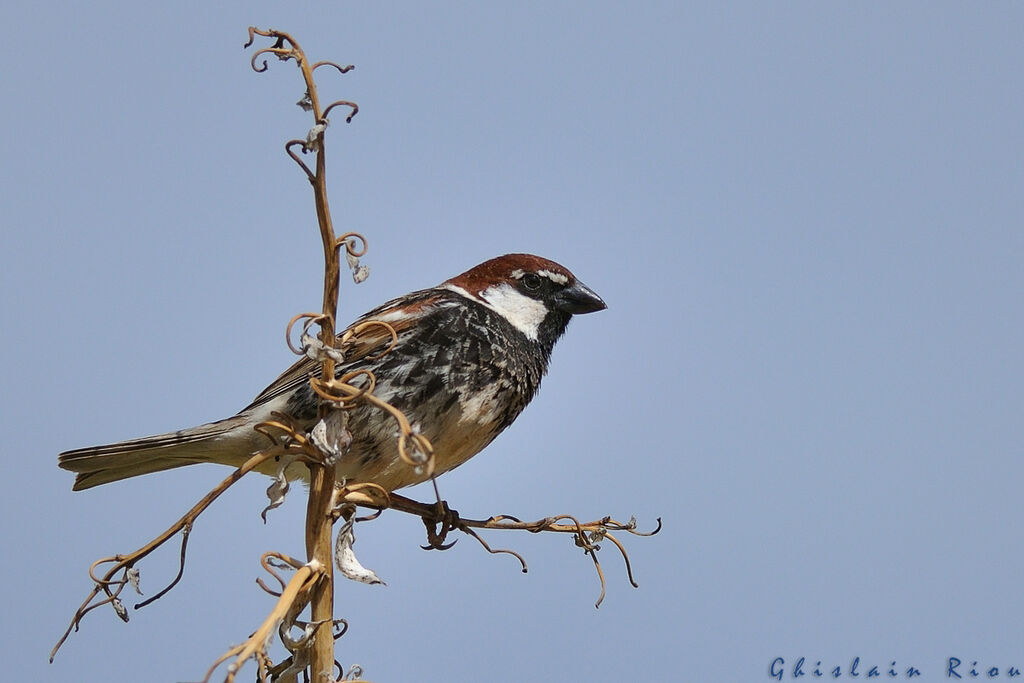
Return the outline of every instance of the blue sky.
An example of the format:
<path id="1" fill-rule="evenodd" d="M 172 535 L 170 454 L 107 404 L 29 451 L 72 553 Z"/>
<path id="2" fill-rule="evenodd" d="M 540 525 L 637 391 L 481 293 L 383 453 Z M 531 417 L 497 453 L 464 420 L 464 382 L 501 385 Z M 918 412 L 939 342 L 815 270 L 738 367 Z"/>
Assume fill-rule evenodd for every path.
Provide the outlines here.
<path id="1" fill-rule="evenodd" d="M 303 505 L 296 495 L 261 524 L 264 480 L 243 481 L 203 517 L 192 536 L 185 578 L 173 592 L 123 624 L 104 610 L 89 616 L 50 666 L 45 656 L 89 588 L 86 569 L 99 556 L 130 550 L 161 530 L 225 474 L 213 466 L 171 472 L 75 494 L 55 455 L 62 450 L 180 428 L 233 414 L 291 362 L 282 334 L 291 315 L 320 305 L 321 254 L 308 185 L 282 148 L 309 128 L 294 67 L 273 62 L 269 74 L 252 74 L 243 45 L 248 24 L 290 31 L 314 58 L 357 64 L 352 74 L 321 76 L 322 96 L 356 100 L 362 111 L 349 127 L 337 119 L 329 132 L 329 181 L 336 226 L 368 236 L 370 280 L 342 287 L 341 316 L 349 319 L 393 296 L 442 281 L 489 257 L 511 251 L 536 252 L 566 265 L 608 301 L 609 310 L 573 321 L 536 402 L 490 449 L 439 482 L 445 499 L 466 515 L 631 517 L 647 528 L 660 516 L 666 529 L 653 539 L 626 539 L 640 590 L 629 587 L 618 557 L 602 550 L 609 596 L 594 610 L 599 587 L 589 560 L 564 537 L 490 533 L 488 541 L 524 553 L 531 572 L 464 539 L 448 553 L 424 552 L 420 521 L 393 512 L 357 529 L 359 555 L 389 586 L 340 585 L 336 611 L 352 624 L 337 653 L 373 680 L 768 680 L 773 658 L 835 666 L 918 668 L 924 681 L 944 679 L 947 658 L 1024 671 L 1024 558 L 1018 537 L 1024 445 L 1024 166 L 1023 7 L 1014 3 L 318 3 L 5 4 L 2 207 L 6 259 L 1 278 L 6 487 L 3 658 L 11 680 L 197 680 L 224 649 L 248 635 L 271 605 L 254 583 L 263 550 L 301 554 Z M 143 589 L 153 593 L 176 573 L 175 548 L 142 565 Z"/>

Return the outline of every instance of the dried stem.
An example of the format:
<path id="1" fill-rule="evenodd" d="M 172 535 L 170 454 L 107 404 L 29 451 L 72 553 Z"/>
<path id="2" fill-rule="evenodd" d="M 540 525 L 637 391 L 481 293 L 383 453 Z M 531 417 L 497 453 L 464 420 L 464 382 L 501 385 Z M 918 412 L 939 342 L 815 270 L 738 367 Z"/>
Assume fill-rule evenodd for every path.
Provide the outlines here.
<path id="1" fill-rule="evenodd" d="M 111 603 L 118 609 L 120 592 L 130 581 L 129 571 L 136 563 L 150 554 L 180 532 L 184 532 L 181 556 L 181 569 L 178 576 L 168 588 L 173 586 L 180 578 L 184 565 L 185 546 L 187 535 L 196 519 L 225 491 L 245 475 L 279 453 L 274 449 L 269 449 L 253 456 L 201 499 L 185 514 L 160 535 L 132 553 L 103 558 L 95 562 L 90 569 L 90 575 L 96 585 L 76 612 L 67 629 L 51 651 L 50 662 L 73 630 L 77 630 L 84 615 L 101 605 Z M 95 575 L 94 568 L 104 564 L 113 564 L 101 579 Z M 139 604 L 136 608 L 146 605 L 166 593 L 166 588 L 156 596 Z M 101 591 L 108 596 L 98 602 L 94 602 Z M 117 610 L 122 619 L 127 620 L 126 611 L 123 615 Z M 120 572 L 122 576 L 117 579 L 113 578 Z"/>
<path id="2" fill-rule="evenodd" d="M 334 485 L 334 466 L 319 465 L 311 468 L 311 485 L 307 508 L 306 549 L 311 562 L 321 563 L 323 579 L 315 585 L 311 599 L 311 620 L 320 624 L 314 637 L 311 663 L 314 681 L 329 680 L 334 664 L 334 641 L 331 635 L 331 625 L 333 621 L 333 573 L 332 550 L 332 496 Z"/>
<path id="3" fill-rule="evenodd" d="M 448 533 L 453 530 L 458 530 L 476 539 L 491 554 L 510 554 L 519 561 L 524 573 L 528 570 L 525 560 L 517 551 L 506 549 L 494 549 L 472 529 L 523 530 L 534 533 L 547 532 L 574 534 L 574 542 L 592 559 L 600 581 L 601 591 L 595 607 L 599 607 L 605 596 L 605 578 L 597 553 L 600 549 L 599 541 L 606 539 L 613 543 L 623 558 L 629 582 L 635 588 L 639 587 L 634 579 L 628 554 L 624 546 L 611 532 L 622 532 L 645 537 L 659 533 L 662 527 L 661 517 L 657 519 L 657 527 L 649 532 L 637 531 L 635 519 L 624 523 L 608 517 L 584 523 L 570 515 L 557 515 L 530 522 L 525 522 L 509 515 L 498 515 L 483 519 L 465 519 L 441 501 L 430 503 L 422 503 L 394 493 L 381 500 L 369 500 L 362 491 L 343 488 L 340 497 L 351 503 L 380 510 L 391 509 L 420 517 L 426 525 L 428 544 L 423 548 L 430 550 L 445 550 L 453 546 L 455 542 L 445 543 Z"/>
<path id="4" fill-rule="evenodd" d="M 318 223 L 322 240 L 325 265 L 322 312 L 317 321 L 320 328 L 320 342 L 325 350 L 334 349 L 336 342 L 335 323 L 337 316 L 340 274 L 339 241 L 334 231 L 327 196 L 324 134 L 328 123 L 326 115 L 337 103 L 330 105 L 326 111 L 322 109 L 313 74 L 318 66 L 331 65 L 343 74 L 353 67 L 341 67 L 331 62 L 310 63 L 298 43 L 287 33 L 276 31 L 262 31 L 250 26 L 248 47 L 257 35 L 276 39 L 273 47 L 259 50 L 253 55 L 252 64 L 257 71 L 266 70 L 266 61 L 261 68 L 254 66 L 258 55 L 272 53 L 283 59 L 294 58 L 301 71 L 306 88 L 303 104 L 311 110 L 315 123 L 302 147 L 303 152 L 314 151 L 316 156 L 313 172 L 293 151 L 294 141 L 285 145 L 289 155 L 301 166 L 312 186 Z M 310 461 L 310 488 L 307 506 L 306 529 L 306 550 L 309 561 L 320 567 L 321 579 L 313 586 L 310 600 L 312 622 L 320 624 L 313 636 L 309 678 L 316 683 L 331 679 L 334 662 L 334 641 L 330 631 L 333 622 L 332 499 L 335 482 L 335 467 L 328 457 Z M 324 352 L 320 357 L 322 367 L 320 377 L 330 384 L 336 376 L 336 362 L 334 354 Z M 319 409 L 319 417 L 324 421 L 330 412 L 339 409 L 339 404 L 323 396 Z M 341 102 L 351 107 L 349 122 L 358 110 L 356 104 Z"/>
<path id="5" fill-rule="evenodd" d="M 309 594 L 326 576 L 325 568 L 314 560 L 298 568 L 295 574 L 283 589 L 274 607 L 259 628 L 243 643 L 230 649 L 213 663 L 202 680 L 205 683 L 222 663 L 230 659 L 235 660 L 229 665 L 225 683 L 232 683 L 239 669 L 250 657 L 266 658 L 265 650 L 270 639 L 289 614 L 297 613 L 309 601 Z M 333 659 L 328 672 L 333 668 Z"/>

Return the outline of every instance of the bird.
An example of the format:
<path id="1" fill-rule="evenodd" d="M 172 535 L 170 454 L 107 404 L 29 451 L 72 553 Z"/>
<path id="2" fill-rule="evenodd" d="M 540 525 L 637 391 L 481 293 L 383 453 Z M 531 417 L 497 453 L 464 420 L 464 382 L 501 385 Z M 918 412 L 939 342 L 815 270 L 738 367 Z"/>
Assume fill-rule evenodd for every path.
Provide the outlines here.
<path id="1" fill-rule="evenodd" d="M 398 451 L 398 425 L 388 413 L 366 401 L 359 401 L 349 410 L 350 449 L 336 460 L 335 480 L 347 483 L 371 483 L 390 491 L 417 484 L 460 466 L 487 446 L 518 417 L 537 393 L 557 341 L 563 336 L 572 316 L 605 310 L 605 301 L 560 264 L 532 254 L 514 253 L 490 259 L 434 287 L 405 294 L 369 311 L 346 329 L 351 331 L 372 320 L 388 325 L 364 325 L 358 334 L 337 335 L 344 360 L 337 365 L 337 376 L 366 369 L 376 378 L 373 393 L 405 414 L 414 431 L 426 437 L 433 445 L 433 473 L 402 460 Z M 183 430 L 111 444 L 66 451 L 58 456 L 58 467 L 77 473 L 72 490 L 81 490 L 137 476 L 199 463 L 213 463 L 237 467 L 269 443 L 254 427 L 282 412 L 307 431 L 317 423 L 320 399 L 310 386 L 310 377 L 319 375 L 323 364 L 306 357 L 290 367 L 235 416 Z M 276 477 L 278 466 L 272 459 L 256 470 Z M 308 468 L 295 467 L 285 476 L 308 479 Z"/>

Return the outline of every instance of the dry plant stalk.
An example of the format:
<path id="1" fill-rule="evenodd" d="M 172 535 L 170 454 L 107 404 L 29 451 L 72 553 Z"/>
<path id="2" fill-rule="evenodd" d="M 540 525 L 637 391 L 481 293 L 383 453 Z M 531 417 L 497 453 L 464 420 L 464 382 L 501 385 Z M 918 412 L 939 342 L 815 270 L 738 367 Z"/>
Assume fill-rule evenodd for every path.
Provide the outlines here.
<path id="1" fill-rule="evenodd" d="M 661 519 L 651 533 L 637 532 L 634 519 L 624 524 L 609 517 L 585 523 L 570 515 L 558 515 L 527 523 L 506 514 L 482 519 L 463 519 L 442 500 L 434 479 L 435 503 L 423 503 L 392 493 L 373 483 L 336 484 L 334 463 L 347 449 L 347 407 L 363 400 L 389 413 L 396 423 L 399 456 L 408 466 L 423 468 L 431 476 L 435 468 L 431 442 L 413 429 L 403 412 L 374 395 L 375 377 L 366 369 L 337 376 L 337 365 L 345 359 L 340 349 L 349 339 L 374 326 L 384 327 L 393 341 L 379 356 L 389 353 L 398 339 L 394 328 L 384 321 L 368 321 L 335 335 L 340 276 L 340 251 L 343 247 L 356 283 L 366 278 L 366 268 L 358 264 L 366 249 L 366 240 L 356 232 L 335 236 L 327 199 L 324 142 L 329 113 L 337 106 L 348 107 L 347 123 L 358 111 L 357 104 L 342 99 L 322 108 L 313 76 L 317 68 L 329 66 L 344 74 L 353 68 L 326 61 L 310 63 L 296 41 L 287 33 L 250 27 L 247 48 L 260 36 L 275 40 L 272 46 L 255 51 L 250 61 L 255 72 L 267 71 L 267 61 L 257 64 L 259 57 L 270 54 L 283 61 L 294 60 L 301 71 L 307 91 L 298 104 L 313 114 L 314 124 L 305 139 L 287 141 L 285 152 L 299 165 L 312 185 L 325 262 L 322 312 L 295 315 L 285 330 L 290 350 L 320 362 L 320 376 L 310 376 L 311 388 L 321 397 L 318 425 L 307 434 L 290 416 L 275 413 L 273 419 L 255 426 L 271 443 L 229 475 L 164 532 L 132 553 L 98 559 L 88 570 L 94 587 L 49 655 L 50 660 L 87 613 L 109 603 L 124 622 L 129 615 L 119 596 L 127 584 L 138 590 L 139 574 L 135 565 L 180 532 L 182 536 L 178 574 L 167 587 L 135 606 L 136 610 L 155 601 L 176 585 L 184 571 L 188 535 L 196 519 L 229 487 L 270 458 L 306 463 L 311 472 L 305 531 L 306 563 L 273 551 L 263 554 L 260 565 L 280 584 L 277 591 L 258 578 L 259 586 L 278 600 L 263 622 L 244 642 L 227 650 L 212 664 L 202 680 L 207 683 L 218 667 L 229 661 L 225 681 L 231 683 L 246 660 L 257 660 L 257 681 L 296 680 L 301 672 L 307 682 L 359 681 L 362 671 L 355 666 L 346 673 L 334 658 L 334 642 L 347 631 L 347 621 L 334 618 L 333 595 L 334 582 L 333 561 L 339 557 L 331 542 L 333 524 L 340 518 L 347 520 L 339 536 L 339 547 L 355 522 L 375 519 L 386 508 L 420 517 L 427 530 L 427 550 L 447 550 L 456 542 L 445 543 L 453 529 L 475 538 L 489 553 L 513 555 L 526 573 L 527 563 L 517 551 L 492 548 L 474 529 L 568 533 L 592 560 L 601 583 L 598 608 L 605 597 L 605 577 L 597 555 L 602 539 L 613 543 L 623 558 L 629 582 L 636 587 L 626 548 L 611 532 L 650 536 L 661 530 Z M 267 490 L 271 500 L 264 513 L 282 503 L 288 486 L 282 468 L 278 480 Z M 267 650 L 275 631 L 291 655 L 275 665 L 271 662 Z M 301 345 L 292 344 L 293 326 L 302 319 Z M 296 151 L 316 154 L 313 170 Z M 368 517 L 355 517 L 356 506 L 376 510 Z M 287 583 L 275 569 L 295 570 Z M 297 618 L 308 605 L 312 616 L 307 623 Z M 102 577 L 95 575 L 98 566 L 112 565 Z M 293 627 L 303 630 L 298 639 L 291 636 Z M 365 381 L 361 388 L 351 384 L 357 377 Z M 314 325 L 320 328 L 317 335 L 310 334 Z"/>
<path id="2" fill-rule="evenodd" d="M 305 540 L 308 564 L 300 568 L 278 600 L 278 604 L 261 627 L 247 640 L 229 671 L 229 681 L 239 665 L 251 656 L 259 657 L 261 681 L 265 678 L 266 645 L 275 625 L 280 625 L 288 614 L 296 617 L 305 601 L 297 601 L 300 595 L 307 592 L 311 613 L 311 627 L 306 636 L 309 643 L 308 665 L 311 681 L 333 680 L 334 647 L 332 526 L 336 518 L 333 497 L 335 485 L 334 459 L 342 453 L 327 453 L 315 445 L 307 462 L 310 469 L 310 487 L 307 505 Z M 327 196 L 324 136 L 330 111 L 337 106 L 350 107 L 349 122 L 358 111 L 358 105 L 341 99 L 322 109 L 313 71 L 322 66 L 331 66 L 343 74 L 352 69 L 329 62 L 310 63 L 298 43 L 288 34 L 276 31 L 263 31 L 251 26 L 246 47 L 252 46 L 257 35 L 274 39 L 273 46 L 255 51 L 251 60 L 255 72 L 267 71 L 267 63 L 257 66 L 257 58 L 271 53 L 283 61 L 294 60 L 301 71 L 306 89 L 300 105 L 312 112 L 314 124 L 304 141 L 293 140 L 286 143 L 286 150 L 305 172 L 312 186 L 324 253 L 325 273 L 321 315 L 308 317 L 305 331 L 313 321 L 320 327 L 320 384 L 328 389 L 341 385 L 360 393 L 343 378 L 336 380 L 336 340 L 335 326 L 339 293 L 340 273 L 339 249 L 344 247 L 349 257 L 360 255 L 348 233 L 339 239 L 334 232 Z M 347 413 L 341 411 L 342 402 L 318 390 L 321 397 L 319 412 L 320 424 L 334 424 L 331 413 L 339 410 L 340 424 L 336 427 L 335 442 L 347 434 Z M 315 172 L 311 170 L 293 150 L 297 146 L 315 154 Z M 294 441 L 305 437 L 290 429 L 289 439 Z"/>
<path id="3" fill-rule="evenodd" d="M 509 554 L 520 562 L 522 572 L 526 573 L 528 569 L 525 559 L 518 552 L 508 549 L 494 549 L 472 529 L 523 530 L 533 533 L 549 532 L 574 534 L 574 543 L 592 559 L 599 578 L 601 589 L 595 607 L 599 608 L 605 597 L 606 585 L 604 574 L 596 552 L 600 550 L 599 542 L 606 539 L 614 544 L 624 560 L 629 582 L 635 588 L 640 587 L 634 579 L 628 554 L 622 543 L 611 532 L 625 532 L 635 536 L 648 537 L 659 533 L 662 527 L 661 518 L 657 519 L 657 527 L 649 532 L 638 532 L 635 519 L 625 523 L 617 521 L 609 516 L 590 522 L 580 522 L 576 517 L 566 514 L 551 516 L 531 522 L 525 522 L 511 515 L 496 515 L 484 520 L 462 518 L 442 501 L 435 504 L 426 504 L 392 493 L 387 507 L 421 517 L 426 527 L 428 544 L 420 547 L 426 550 L 446 550 L 454 546 L 455 542 L 445 543 L 448 534 L 453 530 L 461 531 L 478 541 L 486 551 L 492 554 Z M 368 507 L 383 507 L 370 503 L 358 503 Z"/>
<path id="4" fill-rule="evenodd" d="M 132 584 L 138 591 L 139 574 L 134 565 L 163 545 L 177 534 L 182 533 L 179 572 L 171 583 L 152 597 L 135 605 L 136 609 L 148 605 L 161 597 L 177 584 L 183 574 L 188 536 L 194 522 L 220 495 L 241 478 L 267 460 L 282 454 L 283 450 L 272 448 L 255 455 L 221 482 L 164 532 L 140 548 L 126 555 L 117 555 L 99 559 L 90 566 L 89 575 L 95 586 L 74 615 L 70 624 L 51 651 L 49 658 L 51 662 L 72 631 L 78 629 L 82 618 L 90 611 L 105 604 L 111 604 L 119 617 L 128 622 L 128 614 L 119 596 L 126 585 Z M 96 568 L 105 564 L 113 564 L 102 578 L 96 576 Z M 102 591 L 107 596 L 96 601 Z"/>
<path id="5" fill-rule="evenodd" d="M 216 498 L 240 478 L 273 457 L 287 462 L 302 461 L 311 469 L 305 538 L 308 561 L 304 565 L 275 552 L 270 554 L 298 571 L 278 596 L 277 604 L 261 625 L 243 644 L 231 649 L 215 662 L 204 680 L 223 662 L 233 658 L 225 680 L 232 681 L 239 667 L 249 658 L 257 659 L 263 681 L 270 670 L 266 649 L 276 627 L 294 627 L 298 614 L 308 604 L 312 613 L 304 638 L 294 642 L 282 631 L 281 637 L 297 662 L 299 652 L 314 681 L 334 680 L 334 635 L 332 526 L 340 514 L 334 505 L 336 452 L 327 452 L 285 415 L 275 415 L 276 419 L 256 426 L 272 444 L 249 459 L 163 533 L 134 552 L 100 559 L 89 568 L 94 587 L 49 655 L 51 659 L 88 612 L 108 603 L 125 622 L 129 615 L 119 595 L 129 583 L 138 590 L 139 574 L 135 564 L 182 532 L 179 574 L 165 589 L 134 607 L 140 608 L 163 596 L 178 582 L 184 570 L 188 535 L 196 519 Z M 425 466 L 432 467 L 431 446 L 425 438 L 413 432 L 402 412 L 370 395 L 369 390 L 357 388 L 348 383 L 358 375 L 336 377 L 336 365 L 339 359 L 335 329 L 340 276 L 340 248 L 344 248 L 356 282 L 365 278 L 365 269 L 358 267 L 358 259 L 365 251 L 365 238 L 353 232 L 337 237 L 333 231 L 326 189 L 324 139 L 329 113 L 337 106 L 349 106 L 348 122 L 359 111 L 356 104 L 342 99 L 322 108 L 313 77 L 315 69 L 329 65 L 343 74 L 354 68 L 329 62 L 310 63 L 297 42 L 286 33 L 249 28 L 248 48 L 258 35 L 275 39 L 273 46 L 256 51 L 250 62 L 257 73 L 267 70 L 266 60 L 258 67 L 257 58 L 270 53 L 282 60 L 296 60 L 307 88 L 299 106 L 312 112 L 315 121 L 306 139 L 286 142 L 286 152 L 300 165 L 312 185 L 325 259 L 322 313 L 297 315 L 288 325 L 289 347 L 291 327 L 297 320 L 305 318 L 302 349 L 291 348 L 302 355 L 314 355 L 321 364 L 320 378 L 310 378 L 313 389 L 322 397 L 318 417 L 335 425 L 336 438 L 344 434 L 347 413 L 338 409 L 355 399 L 368 400 L 391 413 L 399 424 L 400 447 L 406 455 L 410 444 L 415 453 L 426 454 Z M 295 148 L 300 146 L 303 153 L 315 153 L 315 172 L 296 154 Z M 319 344 L 307 333 L 313 324 L 319 326 Z M 96 567 L 106 564 L 114 565 L 101 577 L 96 576 Z M 269 509 L 281 503 L 272 499 Z M 331 419 L 336 410 L 342 419 Z M 345 334 L 359 334 L 358 328 Z"/>

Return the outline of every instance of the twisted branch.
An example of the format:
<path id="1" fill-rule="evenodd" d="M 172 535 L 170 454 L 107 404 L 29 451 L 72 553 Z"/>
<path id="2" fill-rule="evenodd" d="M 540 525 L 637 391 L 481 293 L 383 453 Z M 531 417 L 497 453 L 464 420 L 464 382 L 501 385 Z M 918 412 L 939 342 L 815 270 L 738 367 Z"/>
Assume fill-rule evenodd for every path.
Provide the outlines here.
<path id="1" fill-rule="evenodd" d="M 248 473 L 279 453 L 278 449 L 271 448 L 254 455 L 195 504 L 192 508 L 161 534 L 140 548 L 126 555 L 117 555 L 99 559 L 90 567 L 89 574 L 95 585 L 87 597 L 76 611 L 68 627 L 51 651 L 49 658 L 51 662 L 72 631 L 77 630 L 83 617 L 94 609 L 105 604 L 112 604 L 119 617 L 127 622 L 128 616 L 119 597 L 125 586 L 132 582 L 131 573 L 137 563 L 163 545 L 179 532 L 183 532 L 181 568 L 178 575 L 170 585 L 155 596 L 137 605 L 136 609 L 151 603 L 175 585 L 183 572 L 185 551 L 188 535 L 195 521 L 222 493 Z M 100 578 L 95 575 L 96 568 L 105 564 L 111 564 L 110 569 Z M 96 601 L 101 591 L 106 597 Z"/>
<path id="2" fill-rule="evenodd" d="M 233 658 L 233 662 L 229 665 L 225 683 L 232 683 L 239 669 L 250 658 L 257 658 L 260 663 L 261 680 L 265 680 L 269 659 L 266 651 L 270 640 L 276 630 L 289 619 L 290 615 L 298 614 L 312 598 L 312 592 L 319 582 L 327 578 L 328 572 L 317 560 L 311 560 L 303 565 L 287 557 L 286 562 L 297 570 L 291 580 L 284 586 L 274 607 L 260 626 L 245 642 L 228 650 L 213 663 L 201 682 L 206 683 L 218 667 L 226 661 Z M 262 564 L 279 581 L 283 580 L 267 566 L 265 554 Z M 285 556 L 274 553 L 273 556 L 284 559 Z"/>
<path id="3" fill-rule="evenodd" d="M 426 526 L 428 542 L 424 550 L 447 550 L 456 542 L 445 543 L 450 532 L 458 530 L 474 538 L 491 554 L 509 554 L 518 560 L 524 573 L 529 571 L 524 557 L 511 549 L 493 549 L 474 529 L 523 530 L 533 533 L 549 532 L 573 534 L 575 543 L 592 559 L 600 582 L 601 592 L 594 606 L 599 608 L 605 596 L 606 584 L 603 570 L 597 555 L 600 541 L 606 539 L 613 543 L 623 559 L 629 583 L 635 588 L 639 587 L 633 576 L 630 560 L 624 545 L 610 532 L 623 532 L 642 537 L 654 536 L 662 530 L 662 519 L 657 517 L 657 527 L 649 532 L 638 531 L 635 519 L 624 523 L 607 516 L 595 521 L 581 522 L 573 515 L 557 515 L 530 522 L 525 522 L 510 515 L 498 515 L 483 519 L 464 518 L 442 501 L 432 504 L 422 503 L 391 492 L 386 501 L 369 502 L 362 498 L 344 496 L 346 500 L 361 506 L 379 509 L 388 508 L 420 517 Z"/>

